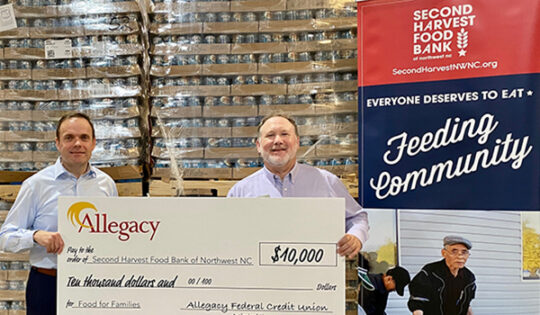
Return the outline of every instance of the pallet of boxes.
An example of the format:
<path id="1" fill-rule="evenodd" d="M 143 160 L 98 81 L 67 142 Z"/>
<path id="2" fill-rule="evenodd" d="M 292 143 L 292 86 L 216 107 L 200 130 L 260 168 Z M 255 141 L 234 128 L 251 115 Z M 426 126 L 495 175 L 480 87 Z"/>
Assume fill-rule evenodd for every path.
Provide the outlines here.
<path id="1" fill-rule="evenodd" d="M 356 18 L 355 1 L 316 1 L 288 0 L 200 1 L 169 1 L 155 0 L 148 3 L 149 21 L 150 86 L 151 154 L 153 163 L 149 191 L 151 196 L 202 195 L 224 196 L 234 183 L 261 168 L 262 163 L 255 148 L 256 130 L 261 118 L 271 113 L 283 113 L 293 116 L 299 125 L 300 140 L 299 161 L 327 169 L 338 175 L 353 178 L 352 187 L 357 177 L 358 157 Z M 348 311 L 356 312 L 356 292 L 348 290 Z"/>
<path id="2" fill-rule="evenodd" d="M 65 0 L 21 0 L 13 4 L 17 24 L 16 28 L 0 32 L 0 203 L 14 200 L 22 181 L 35 172 L 55 162 L 58 156 L 54 141 L 57 121 L 62 115 L 73 112 L 84 112 L 92 118 L 96 131 L 97 144 L 92 157 L 93 164 L 101 168 L 115 179 L 120 195 L 142 196 L 142 161 L 144 154 L 141 141 L 145 133 L 145 119 L 141 119 L 147 112 L 143 105 L 142 70 L 142 57 L 144 50 L 142 43 L 141 18 L 139 7 L 135 1 L 101 1 L 97 6 L 89 2 Z M 12 314 L 24 313 L 24 283 L 28 267 L 26 255 L 0 254 L 0 269 L 7 269 L 0 274 L 0 312 Z M 3 219 L 8 208 L 1 211 Z M 23 281 L 17 285 L 12 281 Z"/>

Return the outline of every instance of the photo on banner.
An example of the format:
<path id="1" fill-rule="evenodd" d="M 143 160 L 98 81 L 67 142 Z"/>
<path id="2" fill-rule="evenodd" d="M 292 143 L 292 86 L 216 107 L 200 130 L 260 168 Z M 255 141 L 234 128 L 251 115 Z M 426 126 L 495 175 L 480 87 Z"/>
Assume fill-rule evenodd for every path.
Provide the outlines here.
<path id="1" fill-rule="evenodd" d="M 521 216 L 522 222 L 522 279 L 525 281 L 540 281 L 540 212 L 522 212 Z"/>
<path id="2" fill-rule="evenodd" d="M 362 254 L 369 263 L 370 268 L 369 272 L 377 274 L 385 272 L 398 264 L 397 254 L 397 210 L 393 209 L 366 209 L 370 224 L 369 238 L 362 250 Z"/>
<path id="3" fill-rule="evenodd" d="M 540 37 L 540 7 L 537 0 L 508 1 L 502 0 L 438 1 L 428 0 L 406 1 L 371 0 L 358 3 L 358 36 L 359 150 L 359 189 L 360 203 L 367 208 L 503 210 L 540 210 L 540 78 Z"/>

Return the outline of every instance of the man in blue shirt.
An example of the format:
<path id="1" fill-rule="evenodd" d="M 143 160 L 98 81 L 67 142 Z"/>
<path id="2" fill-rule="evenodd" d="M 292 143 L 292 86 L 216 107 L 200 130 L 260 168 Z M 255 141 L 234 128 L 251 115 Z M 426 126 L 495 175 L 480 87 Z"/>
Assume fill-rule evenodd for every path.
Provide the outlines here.
<path id="1" fill-rule="evenodd" d="M 30 250 L 30 260 L 31 268 L 27 284 L 26 295 L 27 315 L 37 314 L 41 315 L 56 314 L 56 280 L 57 254 L 61 253 L 64 247 L 63 239 L 57 231 L 58 203 L 58 196 L 118 196 L 114 181 L 105 173 L 93 167 L 89 163 L 96 141 L 94 128 L 88 116 L 80 113 L 63 116 L 58 123 L 56 134 L 56 146 L 60 154 L 55 164 L 44 169 L 24 181 L 14 204 L 0 230 L 0 250 L 11 252 L 18 252 Z"/>
<path id="2" fill-rule="evenodd" d="M 298 164 L 296 160 L 296 154 L 299 147 L 299 138 L 297 125 L 294 120 L 284 115 L 275 114 L 264 118 L 258 128 L 258 137 L 256 143 L 257 150 L 264 160 L 264 168 L 247 177 L 233 186 L 229 192 L 227 197 L 252 197 L 267 196 L 275 198 L 284 197 L 341 197 L 345 199 L 346 209 L 346 233 L 338 242 L 338 253 L 343 256 L 355 257 L 368 237 L 368 225 L 367 214 L 351 196 L 339 178 L 327 171 L 303 164 Z"/>

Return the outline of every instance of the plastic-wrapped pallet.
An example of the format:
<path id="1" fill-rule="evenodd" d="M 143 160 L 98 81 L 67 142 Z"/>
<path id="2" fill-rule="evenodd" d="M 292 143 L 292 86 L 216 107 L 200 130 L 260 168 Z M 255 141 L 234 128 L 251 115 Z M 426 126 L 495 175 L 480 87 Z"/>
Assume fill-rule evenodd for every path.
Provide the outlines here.
<path id="1" fill-rule="evenodd" d="M 154 168 L 153 177 L 241 179 L 263 166 L 255 149 L 256 127 L 262 117 L 271 113 L 282 112 L 293 116 L 297 120 L 301 137 L 299 161 L 330 169 L 339 175 L 357 172 L 357 143 L 356 14 L 355 1 L 300 1 L 296 0 L 244 1 L 155 1 L 149 3 L 151 77 L 150 98 Z"/>
<path id="2" fill-rule="evenodd" d="M 54 143 L 56 123 L 61 116 L 70 112 L 80 111 L 90 115 L 96 128 L 97 145 L 92 158 L 95 165 L 103 167 L 141 164 L 142 150 L 142 139 L 145 121 L 140 118 L 147 114 L 143 107 L 142 68 L 142 57 L 144 50 L 141 33 L 141 16 L 138 4 L 134 1 L 99 1 L 99 6 L 91 1 L 53 0 L 19 0 L 13 3 L 18 28 L 0 32 L 0 47 L 2 51 L 0 62 L 0 170 L 15 171 L 36 171 L 54 162 L 58 155 Z"/>
<path id="3" fill-rule="evenodd" d="M 141 115 L 148 115 L 143 106 L 142 65 L 144 47 L 142 43 L 141 16 L 138 4 L 132 1 L 98 1 L 44 0 L 17 0 L 13 5 L 18 27 L 0 33 L 0 183 L 7 183 L 9 178 L 14 182 L 19 182 L 30 174 L 10 171 L 35 171 L 55 162 L 58 155 L 54 141 L 57 120 L 64 114 L 77 111 L 84 112 L 92 118 L 96 131 L 97 144 L 92 157 L 95 166 L 106 167 L 129 165 L 140 165 L 142 154 L 142 137 L 145 133 Z M 25 314 L 24 292 L 28 269 L 27 254 L 11 254 L 1 253 L 0 259 L 0 287 L 0 313 Z M 1 200 L 6 189 L 16 195 L 15 185 L 1 185 Z M 142 192 L 142 182 L 138 186 Z"/>

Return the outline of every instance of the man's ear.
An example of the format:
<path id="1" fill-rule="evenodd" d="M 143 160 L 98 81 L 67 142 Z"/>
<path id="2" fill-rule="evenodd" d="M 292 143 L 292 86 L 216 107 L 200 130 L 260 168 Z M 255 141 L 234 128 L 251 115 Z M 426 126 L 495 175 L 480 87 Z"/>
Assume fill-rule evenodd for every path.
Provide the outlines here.
<path id="1" fill-rule="evenodd" d="M 261 150 L 260 145 L 259 138 L 257 138 L 255 144 L 256 144 L 256 148 L 258 153 L 261 154 Z"/>

